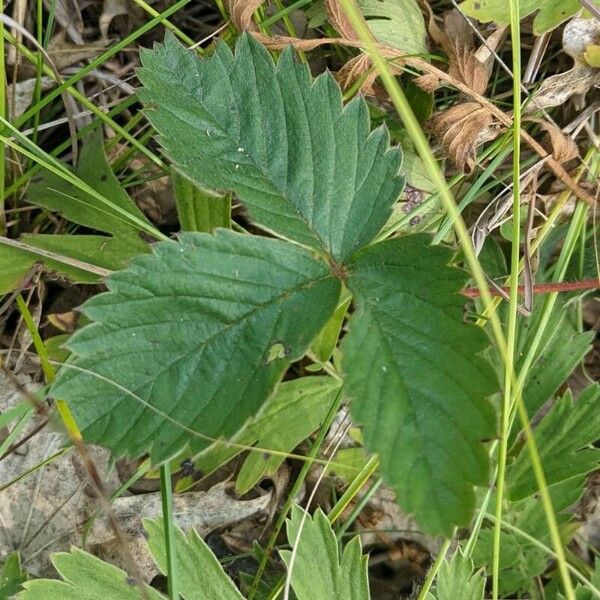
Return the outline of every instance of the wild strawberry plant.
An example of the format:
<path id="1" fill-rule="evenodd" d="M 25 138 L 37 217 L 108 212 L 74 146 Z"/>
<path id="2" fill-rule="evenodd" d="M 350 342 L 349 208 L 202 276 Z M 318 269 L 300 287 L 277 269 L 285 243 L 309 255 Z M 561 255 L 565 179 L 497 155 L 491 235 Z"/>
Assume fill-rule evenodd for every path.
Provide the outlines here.
<path id="1" fill-rule="evenodd" d="M 367 104 L 359 97 L 344 106 L 340 89 L 329 73 L 312 79 L 307 66 L 298 62 L 288 48 L 275 64 L 267 50 L 250 36 L 240 36 L 234 53 L 222 42 L 210 58 L 199 58 L 168 35 L 164 44 L 142 54 L 141 96 L 164 149 L 177 171 L 201 187 L 232 191 L 244 203 L 253 222 L 273 237 L 257 236 L 220 229 L 212 234 L 185 233 L 176 241 L 162 242 L 108 279 L 108 291 L 89 300 L 83 309 L 92 322 L 74 335 L 69 344 L 72 355 L 53 386 L 54 397 L 67 399 L 87 440 L 108 446 L 116 453 L 137 456 L 149 451 L 154 462 L 165 461 L 186 447 L 197 453 L 216 437 L 234 435 L 271 395 L 291 363 L 300 359 L 336 310 L 343 288 L 352 292 L 354 309 L 341 345 L 344 393 L 356 422 L 363 426 L 365 447 L 380 454 L 381 470 L 403 508 L 414 514 L 428 531 L 450 535 L 455 526 L 468 525 L 475 506 L 474 486 L 488 484 L 488 453 L 482 442 L 495 436 L 495 412 L 487 398 L 498 388 L 494 372 L 481 354 L 488 344 L 482 329 L 464 323 L 462 290 L 468 275 L 450 264 L 453 252 L 421 234 L 377 241 L 403 186 L 401 149 L 391 146 L 384 126 L 371 131 Z"/>

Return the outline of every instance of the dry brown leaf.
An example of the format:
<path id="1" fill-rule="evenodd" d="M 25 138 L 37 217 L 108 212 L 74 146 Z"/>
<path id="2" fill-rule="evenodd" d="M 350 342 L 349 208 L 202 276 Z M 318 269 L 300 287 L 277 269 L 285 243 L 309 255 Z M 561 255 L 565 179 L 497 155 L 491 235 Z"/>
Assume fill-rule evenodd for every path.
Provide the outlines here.
<path id="1" fill-rule="evenodd" d="M 335 74 L 335 78 L 343 89 L 346 90 L 356 83 L 360 78 L 365 77 L 360 88 L 360 92 L 366 96 L 379 96 L 381 93 L 381 87 L 375 85 L 378 77 L 378 72 L 373 67 L 372 62 L 367 54 L 361 53 L 350 60 Z M 395 66 L 391 64 L 389 66 L 392 73 L 396 75 L 401 74 L 401 68 Z"/>
<path id="2" fill-rule="evenodd" d="M 568 71 L 546 78 L 533 97 L 533 101 L 529 105 L 525 112 L 532 113 L 542 108 L 546 108 L 562 105 L 574 95 L 582 95 L 588 92 L 593 86 L 600 86 L 600 69 L 589 66 L 585 60 L 584 54 L 588 46 L 600 43 L 600 22 L 595 19 L 574 18 L 564 28 L 562 41 L 564 52 L 573 58 L 574 66 Z"/>
<path id="3" fill-rule="evenodd" d="M 272 490 L 251 500 L 239 500 L 231 495 L 232 484 L 221 482 L 206 491 L 181 493 L 173 495 L 173 514 L 176 524 L 186 532 L 193 528 L 203 537 L 215 530 L 267 514 L 273 497 Z M 160 492 L 119 497 L 112 502 L 113 513 L 126 536 L 135 563 L 139 565 L 147 582 L 151 580 L 158 572 L 148 551 L 142 520 L 147 518 L 154 519 L 162 516 L 162 504 Z M 96 519 L 86 539 L 87 547 L 101 558 L 124 568 L 126 567 L 120 556 L 112 528 L 105 517 Z"/>
<path id="4" fill-rule="evenodd" d="M 88 59 L 92 59 L 99 55 L 107 46 L 109 40 L 101 40 L 88 44 L 74 44 L 66 40 L 65 32 L 61 32 L 52 38 L 48 46 L 48 54 L 58 71 L 59 71 Z"/>
<path id="5" fill-rule="evenodd" d="M 579 151 L 575 143 L 571 137 L 566 134 L 557 126 L 545 119 L 529 118 L 526 120 L 539 124 L 540 128 L 547 133 L 547 138 L 544 144 L 546 148 L 559 163 L 567 162 L 579 156 Z"/>
<path id="6" fill-rule="evenodd" d="M 438 27 L 430 13 L 428 28 L 430 36 L 447 54 L 449 63 L 448 72 L 453 78 L 467 86 L 477 94 L 481 95 L 485 92 L 491 71 L 493 54 L 503 38 L 506 28 L 500 28 L 493 31 L 484 44 L 479 49 L 475 49 L 473 31 L 464 16 L 458 10 L 452 10 L 445 13 L 443 31 Z M 415 83 L 428 92 L 434 91 L 440 85 L 440 80 L 430 73 L 415 79 Z"/>
<path id="7" fill-rule="evenodd" d="M 334 76 L 342 88 L 346 90 L 352 86 L 355 82 L 371 69 L 371 62 L 368 56 L 364 53 L 360 53 L 345 63 L 337 72 Z M 373 81 L 377 77 L 377 73 L 373 71 L 369 76 L 368 74 L 362 85 L 361 89 L 365 94 L 371 94 Z"/>
<path id="8" fill-rule="evenodd" d="M 385 45 L 377 45 L 383 56 L 406 63 L 415 68 L 434 75 L 457 89 L 477 103 L 488 110 L 503 127 L 512 127 L 512 118 L 483 96 L 475 93 L 462 83 L 421 58 L 407 55 L 403 52 Z M 363 44 L 359 41 L 342 38 L 301 39 L 287 36 L 275 36 L 271 37 L 258 33 L 252 34 L 269 49 L 281 50 L 290 45 L 298 50 L 307 51 L 311 50 L 322 45 L 341 45 L 347 47 L 362 48 Z M 571 176 L 554 158 L 550 156 L 547 164 L 554 173 L 575 196 L 590 206 L 595 206 L 595 199 L 580 185 Z M 545 149 L 523 129 L 521 129 L 521 136 L 525 143 L 533 149 L 540 157 L 545 158 L 549 156 Z"/>
<path id="9" fill-rule="evenodd" d="M 600 86 L 600 70 L 586 66 L 579 65 L 575 65 L 572 69 L 566 72 L 549 77 L 544 81 L 533 97 L 533 101 L 529 104 L 529 108 L 526 112 L 535 112 L 541 108 L 548 108 L 562 105 L 574 95 L 581 95 L 586 93 L 594 86 Z"/>
<path id="10" fill-rule="evenodd" d="M 339 0 L 325 0 L 325 6 L 329 21 L 334 28 L 345 38 L 353 40 L 358 40 L 360 36 L 358 36 L 340 3 Z M 358 11 L 357 5 L 353 2 L 354 8 Z"/>
<path id="11" fill-rule="evenodd" d="M 95 515 L 99 505 L 77 452 L 71 447 L 45 464 L 42 463 L 65 448 L 66 438 L 47 425 L 26 443 L 0 461 L 0 485 L 15 481 L 0 492 L 0 564 L 13 550 L 19 550 L 24 568 L 35 576 L 54 576 L 55 572 L 50 561 L 50 553 L 67 550 L 73 545 L 84 548 L 83 535 L 90 518 Z M 243 520 L 268 514 L 273 496 L 271 492 L 250 500 L 239 500 L 229 493 L 230 484 L 220 483 L 205 491 L 174 494 L 174 516 L 177 524 L 185 530 L 193 527 L 202 535 Z M 160 492 L 121 497 L 112 502 L 113 513 L 121 529 L 125 532 L 135 560 L 147 582 L 156 574 L 156 568 L 147 551 L 142 529 L 142 517 L 156 518 L 162 513 Z M 95 520 L 86 542 L 89 549 L 120 566 L 126 567 L 120 557 L 113 531 L 105 516 L 99 515 Z M 110 453 L 105 449 L 95 446 L 86 446 L 103 479 L 106 488 L 110 494 L 121 485 L 116 469 L 110 469 Z M 15 389 L 0 370 L 0 414 L 22 401 L 21 393 Z M 37 416 L 28 423 L 21 436 L 28 434 L 41 422 Z M 19 382 L 29 389 L 35 389 L 28 376 L 18 375 Z"/>
<path id="12" fill-rule="evenodd" d="M 475 150 L 479 145 L 496 137 L 500 131 L 500 127 L 495 121 L 493 116 L 488 109 L 475 102 L 465 102 L 457 105 L 434 115 L 429 122 L 429 128 L 439 141 L 444 151 L 460 170 L 472 170 L 475 165 Z"/>
<path id="13" fill-rule="evenodd" d="M 37 78 L 30 78 L 7 86 L 7 103 L 9 111 L 11 111 L 11 118 L 14 119 L 22 115 L 29 107 L 32 101 L 37 82 Z M 46 76 L 41 78 L 41 90 L 46 91 L 50 89 L 56 84 L 52 78 Z"/>
<path id="14" fill-rule="evenodd" d="M 108 37 L 108 30 L 113 20 L 117 17 L 124 17 L 127 19 L 125 28 L 128 32 L 144 21 L 144 11 L 137 4 L 133 3 L 129 0 L 104 0 L 103 5 L 102 12 L 99 18 L 99 27 L 102 39 L 106 40 Z"/>
<path id="15" fill-rule="evenodd" d="M 252 22 L 252 16 L 259 6 L 262 4 L 263 0 L 229 0 L 229 11 L 232 23 L 240 31 L 251 29 L 255 30 L 257 29 L 256 25 Z"/>

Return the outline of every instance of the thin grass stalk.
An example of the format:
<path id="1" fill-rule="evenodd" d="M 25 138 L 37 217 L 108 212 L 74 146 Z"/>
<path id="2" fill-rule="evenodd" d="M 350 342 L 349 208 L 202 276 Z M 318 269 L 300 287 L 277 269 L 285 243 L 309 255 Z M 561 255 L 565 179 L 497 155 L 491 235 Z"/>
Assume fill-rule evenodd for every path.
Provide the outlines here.
<path id="1" fill-rule="evenodd" d="M 173 515 L 173 495 L 171 477 L 171 466 L 167 460 L 160 468 L 160 485 L 165 543 L 165 549 L 167 569 L 167 583 L 169 600 L 179 600 L 177 569 L 176 542 L 175 525 Z"/>
<path id="2" fill-rule="evenodd" d="M 15 124 L 18 128 L 31 119 L 35 113 L 40 111 L 51 102 L 57 98 L 64 92 L 112 57 L 122 50 L 129 46 L 137 39 L 158 25 L 162 24 L 166 19 L 192 1 L 190 0 L 180 0 L 156 17 L 152 19 L 118 42 L 106 51 L 83 67 L 74 75 L 50 92 L 36 104 L 23 113 L 19 119 L 15 120 Z"/>
<path id="3" fill-rule="evenodd" d="M 492 297 L 483 271 L 475 253 L 466 225 L 457 207 L 455 200 L 439 167 L 423 131 L 410 106 L 403 91 L 391 71 L 385 59 L 379 50 L 362 16 L 350 0 L 341 0 L 342 7 L 379 73 L 381 80 L 419 155 L 423 161 L 429 175 L 440 196 L 444 208 L 451 219 L 467 264 L 479 290 L 484 307 L 492 307 Z M 489 310 L 489 319 L 498 349 L 503 359 L 506 352 L 506 342 L 499 319 L 494 310 Z"/>
<path id="4" fill-rule="evenodd" d="M 418 595 L 417 600 L 426 600 L 434 580 L 443 562 L 452 542 L 452 537 L 444 541 L 434 562 L 429 570 Z"/>
<path id="5" fill-rule="evenodd" d="M 504 365 L 504 387 L 502 399 L 496 487 L 495 512 L 496 519 L 494 523 L 492 561 L 492 599 L 497 600 L 499 596 L 499 583 L 501 540 L 501 522 L 503 509 L 507 454 L 510 423 L 510 413 L 517 333 L 518 311 L 518 290 L 519 276 L 521 215 L 520 184 L 520 165 L 521 153 L 520 140 L 521 118 L 521 67 L 519 6 L 517 0 L 509 0 L 510 10 L 510 23 L 513 77 L 513 148 L 512 154 L 513 170 L 513 205 L 511 251 L 510 296 L 508 312 L 507 339 L 507 350 Z"/>
<path id="6" fill-rule="evenodd" d="M 3 23 L 0 23 L 0 116 L 5 119 L 7 106 L 6 89 L 7 82 L 5 68 L 5 28 Z M 6 234 L 5 204 L 5 188 L 6 166 L 6 150 L 4 144 L 0 143 L 0 234 Z M 4 1 L 0 0 L 0 12 L 4 12 Z"/>

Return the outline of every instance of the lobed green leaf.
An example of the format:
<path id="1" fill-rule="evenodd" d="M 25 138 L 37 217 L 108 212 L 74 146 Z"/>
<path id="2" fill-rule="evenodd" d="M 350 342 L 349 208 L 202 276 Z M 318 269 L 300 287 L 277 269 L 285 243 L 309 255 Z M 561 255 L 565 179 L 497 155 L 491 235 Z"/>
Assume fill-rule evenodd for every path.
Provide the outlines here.
<path id="1" fill-rule="evenodd" d="M 128 269 L 114 274 L 108 279 L 109 292 L 93 297 L 84 306 L 84 313 L 95 322 L 76 333 L 67 345 L 74 355 L 60 372 L 52 390 L 53 396 L 68 400 L 77 421 L 87 439 L 110 447 L 118 454 L 139 455 L 151 449 L 154 460 L 167 459 L 188 444 L 195 451 L 207 446 L 211 438 L 232 435 L 264 402 L 291 361 L 298 360 L 334 310 L 340 294 L 340 283 L 330 274 L 328 265 L 309 251 L 281 241 L 238 234 L 218 229 L 216 235 L 193 233 L 183 234 L 180 243 L 168 242 L 155 245 L 153 255 L 136 258 Z M 271 356 L 271 349 L 279 344 L 282 356 Z"/>
<path id="2" fill-rule="evenodd" d="M 404 180 L 398 175 L 402 155 L 398 148 L 390 149 L 388 131 L 381 127 L 370 133 L 370 122 L 366 103 L 359 97 L 343 107 L 340 88 L 330 74 L 323 74 L 313 81 L 307 66 L 296 62 L 291 47 L 284 51 L 276 65 L 263 45 L 247 34 L 240 36 L 234 54 L 221 42 L 211 58 L 201 58 L 183 48 L 169 33 L 164 44 L 142 53 L 143 68 L 138 72 L 143 85 L 140 96 L 149 108 L 148 117 L 158 132 L 166 153 L 182 173 L 202 186 L 232 190 L 241 198 L 258 224 L 282 236 L 328 253 L 342 263 L 357 249 L 369 243 L 381 229 L 391 214 L 391 208 L 402 188 Z"/>

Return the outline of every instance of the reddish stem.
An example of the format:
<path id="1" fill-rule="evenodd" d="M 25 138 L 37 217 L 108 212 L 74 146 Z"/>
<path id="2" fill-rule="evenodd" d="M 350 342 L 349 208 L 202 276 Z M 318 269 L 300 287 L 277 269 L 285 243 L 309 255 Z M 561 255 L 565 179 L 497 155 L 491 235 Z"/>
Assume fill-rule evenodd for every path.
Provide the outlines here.
<path id="1" fill-rule="evenodd" d="M 581 281 L 537 284 L 533 285 L 533 294 L 540 294 L 554 292 L 565 292 L 581 290 L 590 290 L 600 287 L 600 279 L 596 278 Z M 463 295 L 469 298 L 475 298 L 480 296 L 479 288 L 467 288 L 461 291 Z M 501 295 L 497 290 L 490 288 L 491 295 L 496 296 Z M 525 288 L 522 286 L 518 286 L 518 292 L 523 293 Z M 509 294 L 510 287 L 502 287 L 502 290 Z"/>

